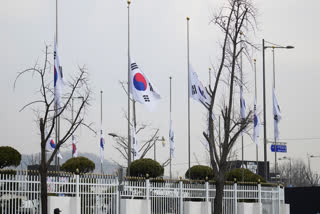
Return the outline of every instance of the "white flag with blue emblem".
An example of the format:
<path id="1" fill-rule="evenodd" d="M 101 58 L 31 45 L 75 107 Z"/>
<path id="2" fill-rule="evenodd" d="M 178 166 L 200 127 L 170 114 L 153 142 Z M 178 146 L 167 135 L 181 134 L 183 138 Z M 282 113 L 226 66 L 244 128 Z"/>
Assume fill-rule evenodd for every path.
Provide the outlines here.
<path id="1" fill-rule="evenodd" d="M 244 87 L 240 86 L 240 113 L 241 119 L 246 119 L 247 116 L 246 111 L 246 106 L 245 101 L 243 95 L 243 88 Z"/>
<path id="2" fill-rule="evenodd" d="M 56 41 L 55 39 L 54 48 L 54 102 L 57 108 L 57 110 L 58 114 L 61 110 L 62 105 L 61 104 L 61 99 L 63 91 L 64 84 L 62 70 L 60 64 L 57 47 Z"/>
<path id="3" fill-rule="evenodd" d="M 274 136 L 276 141 L 279 140 L 279 129 L 278 125 L 282 117 L 281 116 L 280 107 L 279 107 L 277 99 L 275 94 L 275 90 L 273 87 L 273 107 L 274 123 Z"/>
<path id="4" fill-rule="evenodd" d="M 104 149 L 105 139 L 104 141 L 103 131 L 101 127 L 100 134 L 100 159 L 101 163 L 103 163 L 104 157 Z"/>
<path id="5" fill-rule="evenodd" d="M 175 156 L 175 152 L 174 137 L 174 132 L 172 127 L 172 123 L 171 114 L 170 112 L 170 122 L 169 133 L 170 149 L 171 158 L 174 158 Z"/>
<path id="6" fill-rule="evenodd" d="M 155 109 L 158 102 L 161 98 L 160 95 L 155 87 L 147 77 L 141 70 L 135 62 L 135 61 L 131 59 L 130 70 L 130 93 L 131 93 L 134 100 L 140 103 L 145 105 L 149 111 L 153 111 Z"/>
<path id="7" fill-rule="evenodd" d="M 136 160 L 137 160 L 139 155 L 138 150 L 138 143 L 136 137 L 136 132 L 134 124 L 132 127 L 132 135 L 133 151 L 133 159 Z"/>
<path id="8" fill-rule="evenodd" d="M 192 66 L 190 64 L 189 75 L 189 87 L 190 97 L 204 105 L 210 105 L 211 99 L 206 89 L 198 78 L 198 75 L 194 71 Z M 214 119 L 214 116 L 213 117 Z"/>
<path id="9" fill-rule="evenodd" d="M 256 100 L 255 98 L 254 105 L 254 116 L 253 120 L 254 124 L 253 129 L 253 138 L 254 142 L 258 145 L 259 141 L 258 143 L 259 133 L 260 127 L 260 123 L 257 113 L 257 107 Z"/>

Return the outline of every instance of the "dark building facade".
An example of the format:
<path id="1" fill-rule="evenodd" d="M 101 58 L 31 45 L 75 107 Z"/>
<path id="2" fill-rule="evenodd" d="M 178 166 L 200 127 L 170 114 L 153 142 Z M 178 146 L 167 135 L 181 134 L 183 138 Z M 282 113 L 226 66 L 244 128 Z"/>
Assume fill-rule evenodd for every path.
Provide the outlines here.
<path id="1" fill-rule="evenodd" d="M 254 173 L 259 175 L 265 178 L 265 169 L 264 162 L 262 161 L 258 161 L 258 166 L 256 161 L 252 161 L 244 160 L 243 165 L 245 166 L 242 166 L 242 161 L 240 160 L 236 160 L 234 161 L 229 161 L 228 164 L 229 164 L 228 168 L 231 170 L 236 168 L 240 168 L 244 167 L 244 168 L 248 169 Z M 267 177 L 269 181 L 270 179 L 269 162 L 267 162 Z"/>

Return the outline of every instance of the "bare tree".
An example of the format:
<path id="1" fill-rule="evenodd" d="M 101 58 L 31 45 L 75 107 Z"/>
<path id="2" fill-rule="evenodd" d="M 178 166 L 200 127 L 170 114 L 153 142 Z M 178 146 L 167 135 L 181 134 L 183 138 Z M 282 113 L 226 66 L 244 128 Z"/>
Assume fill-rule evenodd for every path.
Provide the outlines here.
<path id="1" fill-rule="evenodd" d="M 320 175 L 310 169 L 305 163 L 305 162 L 300 159 L 291 159 L 293 160 L 282 162 L 279 166 L 280 177 L 283 182 L 284 182 L 286 186 L 291 185 L 295 187 L 304 186 L 316 186 L 320 184 Z"/>
<path id="2" fill-rule="evenodd" d="M 249 57 L 249 49 L 254 47 L 249 41 L 248 33 L 254 31 L 256 26 L 255 19 L 255 9 L 249 0 L 228 0 L 227 4 L 211 19 L 211 23 L 217 25 L 224 35 L 221 45 L 221 58 L 218 66 L 215 70 L 216 76 L 215 82 L 212 89 L 211 84 L 207 90 L 212 102 L 208 105 L 203 103 L 211 116 L 214 108 L 218 99 L 222 100 L 222 105 L 215 107 L 219 109 L 222 119 L 222 124 L 221 137 L 217 137 L 216 128 L 218 123 L 210 116 L 209 118 L 208 131 L 202 132 L 209 144 L 209 148 L 210 162 L 214 172 L 216 183 L 216 194 L 214 202 L 214 214 L 222 214 L 222 203 L 224 186 L 226 177 L 227 165 L 227 159 L 236 141 L 241 134 L 248 126 L 252 120 L 252 111 L 248 113 L 246 118 L 242 118 L 233 112 L 235 86 L 244 86 L 244 82 L 241 81 L 240 74 L 240 56 L 243 54 Z M 220 96 L 218 92 L 219 88 L 222 90 L 224 86 L 226 92 Z"/>
<path id="3" fill-rule="evenodd" d="M 136 110 L 136 102 L 131 98 L 129 99 L 131 100 L 133 107 L 133 124 L 131 124 L 131 127 L 134 126 L 136 131 L 136 135 L 140 134 L 145 131 L 149 133 L 147 139 L 143 140 L 139 140 L 140 147 L 138 150 L 139 155 L 139 159 L 143 159 L 153 147 L 163 139 L 164 138 L 160 138 L 159 133 L 159 129 L 153 129 L 149 127 L 151 126 L 143 122 L 141 125 L 137 123 Z M 115 141 L 115 145 L 114 147 L 121 155 L 125 160 L 128 160 L 128 138 L 122 135 L 115 133 L 109 133 L 109 135 L 113 137 Z M 121 81 L 119 82 L 122 88 L 126 95 L 128 95 L 127 89 L 126 84 L 127 86 L 127 82 Z M 163 163 L 162 166 L 166 166 L 170 163 L 170 159 L 169 159 Z M 131 157 L 133 157 L 134 152 L 132 147 L 131 153 Z M 125 116 L 127 122 L 128 118 L 126 113 Z"/>
<path id="4" fill-rule="evenodd" d="M 320 183 L 320 175 L 317 173 L 313 171 L 309 168 L 308 168 L 305 173 L 305 175 L 309 185 L 312 186 L 318 186 Z"/>
<path id="5" fill-rule="evenodd" d="M 159 129 L 156 129 L 147 140 L 143 140 L 139 141 L 142 146 L 138 149 L 138 151 L 140 155 L 140 159 L 144 158 L 147 154 L 160 139 L 160 136 L 158 135 L 159 131 Z M 108 134 L 115 138 L 114 139 L 116 144 L 114 147 L 117 151 L 118 150 L 122 157 L 126 160 L 128 160 L 128 141 L 127 137 L 121 136 L 117 134 L 112 133 Z M 143 131 L 146 127 L 146 125 L 142 125 L 136 132 L 137 135 L 142 129 Z M 134 154 L 133 148 L 131 152 L 133 156 L 133 152 Z"/>
<path id="6" fill-rule="evenodd" d="M 38 99 L 31 102 L 22 107 L 21 111 L 28 107 L 33 106 L 35 111 L 37 123 L 39 124 L 41 156 L 40 167 L 39 171 L 41 178 L 41 207 L 43 214 L 47 214 L 47 181 L 48 167 L 61 147 L 73 134 L 79 126 L 83 125 L 91 129 L 90 125 L 84 123 L 85 110 L 89 103 L 91 92 L 88 85 L 87 73 L 85 67 L 79 67 L 77 72 L 73 78 L 72 76 L 70 81 L 65 83 L 65 87 L 63 95 L 64 99 L 60 107 L 58 113 L 54 105 L 54 93 L 52 81 L 53 77 L 52 67 L 48 57 L 52 56 L 49 52 L 48 46 L 45 47 L 44 60 L 42 67 L 37 63 L 34 66 L 23 71 L 18 74 L 14 84 L 15 88 L 18 79 L 27 73 L 31 73 L 33 77 L 38 77 L 39 91 L 37 91 Z M 56 143 L 56 146 L 52 153 L 46 158 L 46 143 L 50 137 L 55 133 L 56 122 L 59 117 L 63 119 L 64 125 L 64 129 Z M 70 109 L 70 103 L 73 96 L 81 97 L 83 98 L 79 107 L 74 110 L 75 116 L 73 120 L 72 120 L 66 116 L 65 112 Z M 46 134 L 46 130 L 48 130 L 48 134 Z"/>
<path id="7" fill-rule="evenodd" d="M 33 165 L 40 164 L 41 159 L 40 156 L 41 158 L 41 153 L 34 153 L 36 154 L 25 155 L 25 160 L 23 160 L 23 163 L 26 167 L 27 169 L 28 165 Z"/>

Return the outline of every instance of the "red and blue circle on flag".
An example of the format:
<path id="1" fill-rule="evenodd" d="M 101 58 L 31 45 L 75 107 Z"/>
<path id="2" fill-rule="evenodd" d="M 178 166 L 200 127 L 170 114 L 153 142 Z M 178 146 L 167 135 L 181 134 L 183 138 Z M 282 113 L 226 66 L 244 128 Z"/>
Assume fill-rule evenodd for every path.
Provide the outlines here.
<path id="1" fill-rule="evenodd" d="M 143 91 L 145 91 L 147 88 L 147 82 L 144 76 L 140 73 L 136 73 L 134 76 L 133 80 L 133 84 L 136 90 Z"/>
<path id="2" fill-rule="evenodd" d="M 50 145 L 52 148 L 56 148 L 56 146 L 52 138 L 50 141 Z"/>

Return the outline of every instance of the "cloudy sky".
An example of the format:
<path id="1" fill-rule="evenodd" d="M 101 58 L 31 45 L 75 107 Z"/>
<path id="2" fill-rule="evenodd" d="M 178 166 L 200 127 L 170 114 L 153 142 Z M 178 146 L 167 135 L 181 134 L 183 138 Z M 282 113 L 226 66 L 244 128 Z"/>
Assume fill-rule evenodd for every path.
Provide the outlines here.
<path id="1" fill-rule="evenodd" d="M 191 62 L 203 83 L 208 83 L 208 67 L 216 64 L 220 52 L 218 44 L 221 35 L 216 26 L 209 24 L 210 17 L 226 0 L 164 0 L 160 1 L 140 0 L 133 0 L 131 6 L 131 54 L 139 66 L 152 80 L 160 92 L 162 99 L 156 113 L 150 113 L 141 105 L 137 104 L 137 118 L 140 123 L 148 123 L 154 128 L 160 128 L 160 135 L 168 139 L 169 115 L 169 76 L 173 77 L 173 119 L 176 147 L 176 157 L 173 161 L 173 175 L 183 175 L 187 167 L 187 70 L 186 47 L 186 16 L 190 16 L 190 54 Z M 263 38 L 276 44 L 296 46 L 291 50 L 276 50 L 276 90 L 283 118 L 280 124 L 280 139 L 288 144 L 288 153 L 278 155 L 304 159 L 307 163 L 307 153 L 320 156 L 320 143 L 319 122 L 320 118 L 319 101 L 320 59 L 318 39 L 320 35 L 316 20 L 320 20 L 320 2 L 316 0 L 300 1 L 296 0 L 268 1 L 256 0 L 255 4 L 258 9 L 258 28 L 253 42 L 260 45 Z M 106 133 L 113 132 L 127 134 L 126 123 L 123 114 L 127 106 L 127 100 L 118 82 L 127 78 L 127 9 L 125 0 L 69 0 L 59 2 L 59 46 L 60 58 L 66 80 L 75 73 L 78 65 L 84 65 L 88 68 L 93 93 L 93 97 L 86 121 L 95 122 L 95 127 L 99 127 L 99 91 L 103 90 L 104 107 L 103 112 L 104 129 Z M 37 97 L 38 79 L 27 76 L 18 82 L 17 88 L 13 90 L 14 80 L 18 72 L 33 65 L 37 60 L 42 61 L 45 44 L 52 45 L 55 31 L 55 0 L 30 0 L 26 1 L 12 0 L 1 0 L 0 5 L 1 46 L 0 59 L 1 70 L 0 87 L 1 106 L 0 111 L 0 145 L 11 145 L 23 153 L 39 152 L 39 138 L 35 116 L 30 109 L 19 113 L 20 107 Z M 201 133 L 205 129 L 205 112 L 202 106 L 191 100 L 191 132 L 192 164 L 207 162 L 207 157 L 203 144 L 204 140 Z M 269 49 L 266 53 L 267 101 L 267 131 L 268 139 L 273 139 L 272 107 L 271 93 L 272 81 L 272 55 Z M 99 139 L 83 128 L 77 131 L 79 152 L 84 151 L 99 154 Z M 244 70 L 248 88 L 245 92 L 245 98 L 248 106 L 253 104 L 253 70 L 247 63 Z M 258 51 L 251 55 L 257 59 L 258 84 L 258 108 L 262 111 L 262 53 Z M 105 158 L 125 163 L 113 147 L 114 143 L 111 137 L 106 135 Z M 249 136 L 245 136 L 245 159 L 255 160 L 255 146 Z M 168 143 L 164 148 L 158 146 L 157 157 L 161 163 L 169 157 Z M 320 158 L 313 158 L 310 166 L 320 173 Z M 263 159 L 262 140 L 261 136 L 259 155 L 261 161 Z M 240 141 L 234 148 L 240 158 Z M 138 140 L 148 138 L 148 133 L 137 136 Z M 273 164 L 274 155 L 268 150 L 268 156 Z M 71 147 L 63 149 L 71 151 Z"/>

